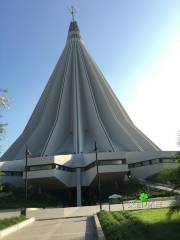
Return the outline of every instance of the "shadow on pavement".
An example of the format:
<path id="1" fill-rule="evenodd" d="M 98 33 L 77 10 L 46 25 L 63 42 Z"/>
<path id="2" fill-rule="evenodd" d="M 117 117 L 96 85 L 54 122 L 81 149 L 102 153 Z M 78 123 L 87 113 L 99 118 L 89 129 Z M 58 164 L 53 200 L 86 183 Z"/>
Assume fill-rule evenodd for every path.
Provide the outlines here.
<path id="1" fill-rule="evenodd" d="M 85 238 L 83 239 L 88 240 L 96 240 L 97 238 L 95 223 L 94 218 L 93 216 L 88 216 L 86 220 L 86 227 Z"/>
<path id="2" fill-rule="evenodd" d="M 56 220 L 61 219 L 70 219 L 83 218 L 87 216 L 69 216 L 67 217 L 60 217 L 56 218 L 58 217 L 54 218 L 47 218 L 41 219 L 43 218 L 37 219 L 35 220 L 37 221 L 43 221 L 50 220 L 54 220 L 58 219 Z M 88 215 L 87 217 L 89 217 Z"/>

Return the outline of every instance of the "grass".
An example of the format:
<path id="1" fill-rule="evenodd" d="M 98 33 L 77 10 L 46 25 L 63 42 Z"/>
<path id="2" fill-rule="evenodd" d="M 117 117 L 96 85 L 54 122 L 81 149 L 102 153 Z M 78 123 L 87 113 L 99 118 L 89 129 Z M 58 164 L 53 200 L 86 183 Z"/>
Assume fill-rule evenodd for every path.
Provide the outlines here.
<path id="1" fill-rule="evenodd" d="M 180 214 L 178 213 L 175 214 L 169 219 L 167 215 L 169 209 L 150 209 L 148 210 L 141 210 L 129 212 L 111 212 L 101 211 L 98 215 L 104 232 L 107 240 L 166 240 L 170 240 L 168 239 L 175 240 L 180 239 Z"/>
<path id="2" fill-rule="evenodd" d="M 4 229 L 11 226 L 21 222 L 25 220 L 26 218 L 24 216 L 20 216 L 18 217 L 14 217 L 10 218 L 0 219 L 0 230 Z"/>
<path id="3" fill-rule="evenodd" d="M 162 209 L 155 209 L 141 210 L 134 211 L 133 210 L 132 215 L 143 221 L 147 223 L 154 223 L 162 221 L 169 221 L 168 216 L 167 218 L 168 211 L 169 213 L 169 208 L 166 208 Z M 180 220 L 180 214 L 177 213 L 172 216 L 171 220 Z"/>

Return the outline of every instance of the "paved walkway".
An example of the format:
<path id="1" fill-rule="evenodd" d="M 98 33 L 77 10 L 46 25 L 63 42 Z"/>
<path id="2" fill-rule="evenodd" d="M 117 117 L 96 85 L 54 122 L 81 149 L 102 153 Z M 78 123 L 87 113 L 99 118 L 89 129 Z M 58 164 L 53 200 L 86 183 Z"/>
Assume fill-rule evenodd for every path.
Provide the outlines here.
<path id="1" fill-rule="evenodd" d="M 45 219 L 41 219 L 37 220 L 32 224 L 28 226 L 5 238 L 3 239 L 8 240 L 37 240 L 35 239 L 42 240 L 92 240 L 96 240 L 96 233 L 95 229 L 94 220 L 92 216 L 88 216 L 86 217 L 72 217 Z"/>

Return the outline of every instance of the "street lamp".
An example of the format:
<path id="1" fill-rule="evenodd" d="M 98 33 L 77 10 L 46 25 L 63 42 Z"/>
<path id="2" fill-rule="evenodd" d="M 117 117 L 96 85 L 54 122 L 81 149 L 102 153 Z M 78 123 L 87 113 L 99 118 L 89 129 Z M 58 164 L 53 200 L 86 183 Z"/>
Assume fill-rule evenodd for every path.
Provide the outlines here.
<path id="1" fill-rule="evenodd" d="M 26 215 L 27 202 L 28 196 L 28 182 L 27 173 L 27 169 L 28 157 L 30 154 L 30 152 L 28 148 L 28 146 L 26 143 L 25 156 L 25 207 L 21 209 L 21 215 L 27 216 Z"/>
<path id="2" fill-rule="evenodd" d="M 128 171 L 127 174 L 128 179 L 131 179 L 132 175 L 131 177 L 131 171 Z"/>
<path id="3" fill-rule="evenodd" d="M 100 179 L 99 168 L 97 156 L 97 150 L 96 141 L 95 143 L 95 148 L 96 162 L 97 171 L 98 185 L 98 190 L 99 200 L 100 210 L 102 210 L 101 194 L 101 184 Z"/>

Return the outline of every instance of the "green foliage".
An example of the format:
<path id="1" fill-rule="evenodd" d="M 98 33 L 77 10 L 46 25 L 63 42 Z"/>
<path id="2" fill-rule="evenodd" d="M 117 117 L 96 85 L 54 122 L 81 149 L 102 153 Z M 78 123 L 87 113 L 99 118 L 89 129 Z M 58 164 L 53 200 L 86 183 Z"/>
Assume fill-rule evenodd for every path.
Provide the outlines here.
<path id="1" fill-rule="evenodd" d="M 5 176 L 5 173 L 2 171 L 0 171 L 0 176 Z"/>
<path id="2" fill-rule="evenodd" d="M 144 240 L 147 239 L 143 236 L 143 232 L 145 231 L 142 226 L 141 221 L 126 212 L 110 212 L 102 211 L 104 212 L 100 212 L 98 216 L 101 223 L 102 228 L 105 234 L 107 240 L 121 240 L 127 239 L 131 240 L 138 239 Z"/>
<path id="3" fill-rule="evenodd" d="M 3 192 L 3 186 L 4 185 L 0 184 L 0 193 Z"/>
<path id="4" fill-rule="evenodd" d="M 159 174 L 157 175 L 157 179 L 159 182 L 163 182 L 167 183 L 168 181 L 171 182 L 173 181 L 174 177 L 175 170 L 171 168 L 169 168 L 161 170 Z"/>
<path id="5" fill-rule="evenodd" d="M 59 196 L 46 192 L 44 192 L 40 194 L 35 190 L 29 189 L 28 192 L 28 200 L 26 203 L 24 188 L 18 188 L 13 186 L 9 184 L 4 184 L 6 185 L 1 185 L 3 188 L 2 192 L 8 193 L 9 191 L 11 194 L 11 196 L 5 196 L 0 198 L 0 209 L 12 209 L 24 207 L 42 207 L 55 206 L 60 205 L 60 201 Z"/>
<path id="6" fill-rule="evenodd" d="M 170 208 L 167 214 L 168 218 L 170 218 L 175 214 L 180 212 L 180 200 L 176 200 L 175 202 L 171 204 Z"/>
<path id="7" fill-rule="evenodd" d="M 21 222 L 25 220 L 26 218 L 24 216 L 20 216 L 18 217 L 14 217 L 10 218 L 0 219 L 0 230 L 4 229 L 11 226 Z"/>
<path id="8" fill-rule="evenodd" d="M 150 177 L 146 178 L 149 180 L 153 182 L 157 182 L 165 184 L 171 183 L 172 184 L 176 187 L 179 187 L 180 185 L 180 165 L 178 168 L 174 169 L 170 168 L 162 169 L 159 173 L 155 174 Z"/>
<path id="9" fill-rule="evenodd" d="M 131 240 L 148 240 L 152 239 L 157 240 L 165 240 L 169 239 L 174 240 L 180 238 L 179 223 L 180 225 L 180 216 L 178 215 L 171 220 L 168 219 L 166 215 L 168 210 L 166 209 L 157 209 L 153 210 L 144 210 L 128 212 L 111 212 L 101 211 L 98 215 L 102 228 L 105 234 L 107 240 L 126 240 L 124 239 Z"/>
<path id="10" fill-rule="evenodd" d="M 147 194 L 149 198 L 162 197 L 175 195 L 174 193 L 165 191 L 163 190 L 152 188 L 140 183 L 136 178 L 132 178 L 130 181 L 122 183 L 120 187 L 121 191 L 120 190 L 119 194 L 123 195 L 123 199 L 126 200 L 139 199 L 139 195 L 143 192 Z"/>

